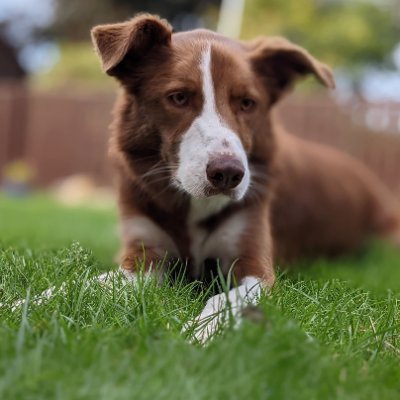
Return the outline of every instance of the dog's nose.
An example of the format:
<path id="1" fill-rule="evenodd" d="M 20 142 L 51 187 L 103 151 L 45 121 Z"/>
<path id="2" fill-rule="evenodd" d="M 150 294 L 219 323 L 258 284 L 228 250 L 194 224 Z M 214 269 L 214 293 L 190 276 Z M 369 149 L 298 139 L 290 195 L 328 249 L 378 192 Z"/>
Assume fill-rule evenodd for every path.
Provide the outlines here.
<path id="1" fill-rule="evenodd" d="M 217 158 L 209 162 L 206 169 L 207 178 L 214 188 L 221 189 L 221 190 L 228 189 L 232 189 L 239 185 L 244 175 L 244 167 L 240 160 L 232 157 L 223 157 L 221 158 Z"/>

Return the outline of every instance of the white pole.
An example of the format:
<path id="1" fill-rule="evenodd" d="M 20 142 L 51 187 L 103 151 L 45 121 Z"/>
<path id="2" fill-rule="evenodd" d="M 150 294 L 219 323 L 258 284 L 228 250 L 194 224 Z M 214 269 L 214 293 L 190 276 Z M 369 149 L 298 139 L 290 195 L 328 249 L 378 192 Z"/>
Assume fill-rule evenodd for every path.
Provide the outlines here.
<path id="1" fill-rule="evenodd" d="M 241 28 L 244 10 L 245 0 L 222 0 L 220 10 L 219 19 L 217 27 L 217 32 L 232 38 L 239 38 L 241 32 Z"/>

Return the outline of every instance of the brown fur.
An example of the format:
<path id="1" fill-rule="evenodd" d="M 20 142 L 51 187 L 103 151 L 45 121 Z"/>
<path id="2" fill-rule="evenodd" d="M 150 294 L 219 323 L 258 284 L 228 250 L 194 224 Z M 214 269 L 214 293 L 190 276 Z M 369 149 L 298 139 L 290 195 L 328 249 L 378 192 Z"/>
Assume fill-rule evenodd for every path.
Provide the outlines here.
<path id="1" fill-rule="evenodd" d="M 243 201 L 229 205 L 219 213 L 199 222 L 200 226 L 212 232 L 233 214 L 242 213 L 250 223 L 240 242 L 240 256 L 235 265 L 235 275 L 239 280 L 247 276 L 258 276 L 270 285 L 274 282 L 273 256 L 289 260 L 304 255 L 335 254 L 355 248 L 372 235 L 400 238 L 400 213 L 397 203 L 389 192 L 367 168 L 340 152 L 296 138 L 280 128 L 273 118 L 273 106 L 291 87 L 297 77 L 312 73 L 326 86 L 333 88 L 334 82 L 330 69 L 301 48 L 282 38 L 262 38 L 249 42 L 237 42 L 205 30 L 173 34 L 168 23 L 153 16 L 141 15 L 125 23 L 99 26 L 91 32 L 105 71 L 121 82 L 122 92 L 114 111 L 110 153 L 116 167 L 121 219 L 144 214 L 169 234 L 179 250 L 179 257 L 191 268 L 190 236 L 188 231 L 189 195 L 176 189 L 170 182 L 179 161 L 177 153 L 182 135 L 201 110 L 203 99 L 199 90 L 198 57 L 205 41 L 212 42 L 213 77 L 218 111 L 240 139 L 246 151 L 253 174 L 253 185 Z M 144 248 L 140 237 L 132 238 L 122 232 L 123 246 L 121 258 L 122 267 L 132 271 L 137 259 L 145 259 L 147 265 L 164 257 L 164 253 L 150 247 Z M 183 86 L 190 94 L 190 106 L 181 111 L 165 102 L 165 94 Z M 256 110 L 246 113 L 241 112 L 239 99 L 249 95 L 257 100 Z"/>
<path id="2" fill-rule="evenodd" d="M 277 164 L 278 175 L 272 204 L 271 215 L 274 234 L 276 254 L 285 259 L 292 259 L 300 256 L 335 255 L 355 249 L 374 236 L 388 237 L 394 239 L 394 234 L 400 230 L 399 207 L 392 195 L 370 170 L 354 159 L 336 150 L 300 139 L 281 131 L 278 135 L 280 143 Z"/>

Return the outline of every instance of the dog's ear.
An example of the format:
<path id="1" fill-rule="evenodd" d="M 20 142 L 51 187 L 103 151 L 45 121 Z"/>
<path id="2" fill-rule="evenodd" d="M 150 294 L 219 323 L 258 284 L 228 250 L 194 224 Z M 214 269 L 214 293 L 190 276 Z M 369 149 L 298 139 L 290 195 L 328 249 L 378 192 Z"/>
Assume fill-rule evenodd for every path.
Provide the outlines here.
<path id="1" fill-rule="evenodd" d="M 331 69 L 326 65 L 314 58 L 308 51 L 284 38 L 280 37 L 263 37 L 254 40 L 247 43 L 251 62 L 255 68 L 256 72 L 260 74 L 267 85 L 273 102 L 275 102 L 292 87 L 297 78 L 310 74 L 314 74 L 322 84 L 331 89 L 335 88 L 335 81 Z"/>
<path id="2" fill-rule="evenodd" d="M 156 16 L 148 14 L 141 14 L 128 21 L 121 23 L 101 25 L 94 27 L 91 31 L 91 35 L 96 51 L 100 58 L 104 72 L 113 76 L 118 75 L 118 70 L 128 57 L 133 63 L 140 62 L 141 58 L 154 48 L 170 45 L 172 29 L 168 22 Z"/>

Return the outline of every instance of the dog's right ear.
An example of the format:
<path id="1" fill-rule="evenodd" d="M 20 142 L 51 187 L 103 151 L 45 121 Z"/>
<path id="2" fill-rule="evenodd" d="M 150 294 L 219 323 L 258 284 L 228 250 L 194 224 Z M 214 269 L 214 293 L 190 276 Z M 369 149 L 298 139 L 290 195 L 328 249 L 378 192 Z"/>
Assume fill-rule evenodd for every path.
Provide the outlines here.
<path id="1" fill-rule="evenodd" d="M 101 25 L 94 27 L 91 31 L 91 36 L 97 53 L 101 61 L 103 70 L 108 74 L 116 77 L 122 65 L 128 57 L 133 63 L 137 62 L 152 49 L 159 46 L 168 46 L 171 40 L 172 28 L 167 21 L 153 15 L 147 14 L 141 14 L 128 21 L 121 23 Z"/>
<path id="2" fill-rule="evenodd" d="M 297 45 L 282 37 L 261 37 L 246 43 L 246 45 L 249 50 L 250 60 L 254 68 L 266 82 L 271 98 L 272 104 L 280 99 L 294 84 L 297 78 L 312 74 L 323 84 L 327 87 L 332 89 L 336 88 L 333 73 L 329 67 L 315 58 L 305 49 Z"/>

